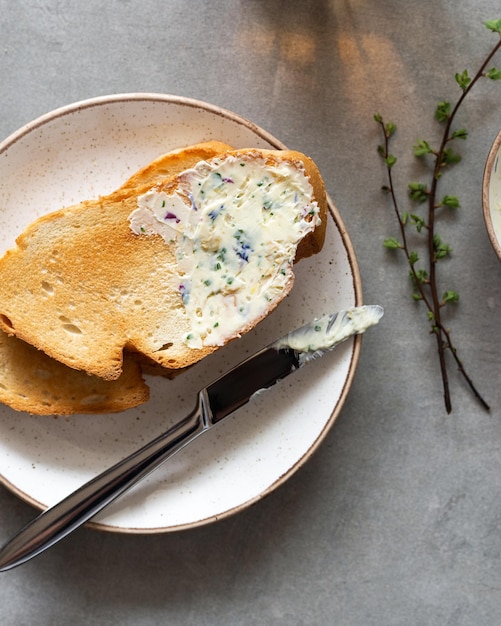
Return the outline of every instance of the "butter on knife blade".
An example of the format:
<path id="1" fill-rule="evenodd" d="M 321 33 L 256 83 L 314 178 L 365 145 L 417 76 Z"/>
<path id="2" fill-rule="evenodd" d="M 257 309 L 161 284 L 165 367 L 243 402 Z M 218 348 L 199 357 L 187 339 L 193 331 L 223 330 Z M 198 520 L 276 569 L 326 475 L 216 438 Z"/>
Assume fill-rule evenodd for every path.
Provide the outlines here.
<path id="1" fill-rule="evenodd" d="M 325 316 L 289 333 L 242 362 L 205 388 L 199 391 L 195 408 L 188 416 L 160 436 L 84 485 L 60 502 L 42 513 L 26 526 L 0 550 L 0 571 L 9 570 L 27 561 L 50 547 L 86 522 L 181 449 L 261 392 L 314 359 L 331 350 L 351 336 L 365 332 L 369 327 L 378 323 L 383 314 L 383 308 L 377 305 L 365 305 Z"/>
<path id="2" fill-rule="evenodd" d="M 326 351 L 331 350 L 352 335 L 362 333 L 380 320 L 383 314 L 383 308 L 378 305 L 367 305 L 341 311 L 337 313 L 324 316 L 286 335 L 272 344 L 275 349 L 291 348 L 299 353 L 301 360 L 306 361 L 313 356 L 320 356 Z"/>

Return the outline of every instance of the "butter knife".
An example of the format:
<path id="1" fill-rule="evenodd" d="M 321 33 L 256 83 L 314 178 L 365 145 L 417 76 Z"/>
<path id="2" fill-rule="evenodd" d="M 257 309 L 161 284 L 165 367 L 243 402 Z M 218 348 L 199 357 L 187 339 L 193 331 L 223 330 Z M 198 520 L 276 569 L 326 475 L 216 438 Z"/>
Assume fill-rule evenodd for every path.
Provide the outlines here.
<path id="1" fill-rule="evenodd" d="M 0 571 L 7 571 L 29 560 L 55 544 L 89 520 L 114 500 L 195 439 L 252 399 L 257 394 L 269 388 L 286 376 L 329 351 L 353 335 L 363 333 L 369 327 L 378 323 L 383 314 L 383 309 L 378 305 L 366 305 L 345 310 L 319 318 L 284 336 L 245 360 L 203 389 L 198 392 L 195 408 L 187 417 L 131 455 L 88 482 L 60 502 L 40 514 L 0 549 Z"/>

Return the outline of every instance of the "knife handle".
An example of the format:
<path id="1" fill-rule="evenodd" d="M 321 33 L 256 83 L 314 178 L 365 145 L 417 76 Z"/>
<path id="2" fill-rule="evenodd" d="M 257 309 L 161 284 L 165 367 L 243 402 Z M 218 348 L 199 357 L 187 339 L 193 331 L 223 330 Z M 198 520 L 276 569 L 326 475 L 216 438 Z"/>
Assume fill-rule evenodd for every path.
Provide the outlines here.
<path id="1" fill-rule="evenodd" d="M 114 500 L 209 428 L 210 424 L 204 390 L 198 394 L 196 407 L 187 417 L 143 447 L 85 484 L 60 502 L 43 512 L 25 527 L 11 540 L 0 549 L 0 571 L 5 571 L 23 563 L 47 549 L 81 526 Z"/>

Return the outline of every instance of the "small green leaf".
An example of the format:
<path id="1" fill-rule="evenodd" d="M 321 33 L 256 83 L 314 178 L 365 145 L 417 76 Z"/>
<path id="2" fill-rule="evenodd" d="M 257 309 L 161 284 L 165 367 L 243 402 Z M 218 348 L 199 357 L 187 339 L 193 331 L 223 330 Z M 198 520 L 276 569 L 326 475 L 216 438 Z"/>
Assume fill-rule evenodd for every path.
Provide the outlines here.
<path id="1" fill-rule="evenodd" d="M 460 88 L 464 91 L 466 90 L 472 79 L 469 77 L 468 72 L 469 71 L 465 70 L 460 74 L 461 73 L 456 73 L 455 76 L 456 81 Z"/>
<path id="2" fill-rule="evenodd" d="M 403 212 L 401 216 L 401 222 L 404 226 L 407 222 L 409 217 L 409 215 L 407 212 Z"/>
<path id="3" fill-rule="evenodd" d="M 450 246 L 446 244 L 442 244 L 436 251 L 435 255 L 437 260 L 442 259 L 449 255 L 452 250 Z"/>
<path id="4" fill-rule="evenodd" d="M 394 134 L 396 131 L 396 125 L 392 122 L 388 122 L 385 126 L 385 127 L 386 136 L 389 138 L 394 135 Z"/>
<path id="5" fill-rule="evenodd" d="M 413 153 L 416 157 L 420 157 L 425 155 L 428 154 L 433 154 L 433 151 L 428 142 L 424 140 L 418 140 L 418 142 L 413 147 Z"/>
<path id="6" fill-rule="evenodd" d="M 383 121 L 382 115 L 377 113 L 373 115 L 374 119 L 377 123 L 382 123 Z"/>
<path id="7" fill-rule="evenodd" d="M 447 121 L 449 117 L 450 113 L 450 102 L 444 101 L 438 104 L 436 109 L 435 116 L 438 121 L 441 122 Z"/>
<path id="8" fill-rule="evenodd" d="M 417 292 L 413 292 L 412 297 L 415 301 L 419 301 L 423 299 L 422 298 L 421 294 Z"/>
<path id="9" fill-rule="evenodd" d="M 441 164 L 444 165 L 448 165 L 455 164 L 461 161 L 462 157 L 451 149 L 445 149 L 443 152 Z"/>
<path id="10" fill-rule="evenodd" d="M 433 243 L 435 254 L 436 260 L 442 259 L 449 255 L 452 249 L 448 244 L 442 242 L 440 236 L 436 233 L 433 238 Z"/>
<path id="11" fill-rule="evenodd" d="M 451 290 L 447 290 L 443 295 L 443 302 L 444 304 L 449 303 L 457 303 L 459 300 L 459 294 L 455 291 Z"/>
<path id="12" fill-rule="evenodd" d="M 427 185 L 423 183 L 412 182 L 408 184 L 409 195 L 412 199 L 422 203 L 427 201 L 429 193 L 428 190 Z"/>
<path id="13" fill-rule="evenodd" d="M 413 265 L 419 261 L 419 257 L 417 252 L 413 251 L 411 251 L 409 255 L 409 262 L 412 266 Z"/>
<path id="14" fill-rule="evenodd" d="M 486 77 L 491 79 L 492 80 L 501 80 L 501 70 L 498 69 L 493 67 L 485 73 Z"/>
<path id="15" fill-rule="evenodd" d="M 447 195 L 443 197 L 441 202 L 441 206 L 445 206 L 451 208 L 459 208 L 460 206 L 459 200 L 458 200 L 457 196 L 453 196 Z"/>
<path id="16" fill-rule="evenodd" d="M 383 145 L 378 145 L 377 148 L 378 153 L 384 158 L 386 156 L 385 151 L 385 149 Z"/>
<path id="17" fill-rule="evenodd" d="M 383 245 L 385 248 L 394 250 L 395 249 L 399 249 L 403 247 L 401 243 L 396 239 L 396 238 L 392 237 L 384 240 Z"/>
<path id="18" fill-rule="evenodd" d="M 496 32 L 501 34 L 501 18 L 499 18 L 495 20 L 488 20 L 485 24 L 486 28 L 492 31 L 492 32 Z"/>
<path id="19" fill-rule="evenodd" d="M 396 164 L 397 160 L 397 159 L 394 155 L 390 154 L 384 159 L 384 160 L 388 168 L 389 169 L 390 169 Z"/>
<path id="20" fill-rule="evenodd" d="M 412 222 L 415 226 L 418 233 L 419 232 L 420 233 L 425 225 L 425 219 L 420 216 L 413 214 L 410 215 Z"/>
<path id="21" fill-rule="evenodd" d="M 458 129 L 452 133 L 451 138 L 454 139 L 458 138 L 461 139 L 466 139 L 468 135 L 468 133 L 466 129 Z"/>
<path id="22" fill-rule="evenodd" d="M 425 269 L 421 269 L 416 272 L 416 278 L 419 283 L 424 284 L 428 283 L 428 274 Z"/>

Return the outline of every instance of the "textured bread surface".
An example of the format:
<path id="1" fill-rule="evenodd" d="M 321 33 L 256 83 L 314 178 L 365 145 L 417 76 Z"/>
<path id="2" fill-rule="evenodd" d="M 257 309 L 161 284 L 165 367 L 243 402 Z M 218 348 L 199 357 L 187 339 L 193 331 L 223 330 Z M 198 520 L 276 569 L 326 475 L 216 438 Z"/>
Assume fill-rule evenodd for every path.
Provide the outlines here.
<path id="1" fill-rule="evenodd" d="M 69 367 L 14 336 L 9 336 L 0 330 L 0 401 L 13 409 L 39 415 L 61 415 L 107 413 L 118 412 L 140 405 L 149 400 L 149 388 L 143 378 L 143 373 L 149 373 L 148 367 L 133 355 L 125 355 L 123 371 L 117 379 L 109 381 Z M 209 142 L 196 148 L 196 156 L 185 161 L 186 151 L 177 150 L 160 157 L 138 171 L 125 182 L 115 194 L 123 193 L 125 189 L 153 185 L 181 170 L 195 159 L 204 158 L 229 149 L 229 145 L 218 142 Z M 158 373 L 165 373 L 157 365 Z"/>
<path id="2" fill-rule="evenodd" d="M 219 154 L 232 150 L 231 145 L 218 141 L 209 141 L 174 150 L 160 156 L 137 171 L 111 195 L 115 200 L 128 194 L 139 195 L 141 188 L 151 188 L 160 184 L 164 181 L 191 167 L 198 161 L 212 158 Z"/>
<path id="3" fill-rule="evenodd" d="M 327 211 L 324 184 L 313 161 L 298 152 L 261 150 L 233 151 L 223 144 L 213 142 L 183 149 L 159 159 L 133 176 L 113 194 L 57 211 L 37 220 L 17 240 L 17 246 L 5 254 L 0 263 L 0 326 L 6 333 L 15 335 L 68 366 L 108 380 L 118 379 L 122 371 L 124 351 L 144 355 L 147 361 L 169 370 L 187 367 L 214 351 L 215 347 L 189 348 L 182 339 L 190 328 L 180 294 L 174 245 L 167 245 L 160 236 L 137 236 L 131 231 L 128 216 L 137 208 L 137 198 L 154 186 L 160 189 L 173 189 L 178 183 L 177 175 L 201 161 L 226 153 L 233 154 L 252 153 L 271 162 L 286 162 L 303 167 L 314 189 L 314 196 L 320 207 L 322 224 L 298 245 L 296 260 L 318 252 L 323 242 Z M 270 303 L 267 314 L 278 305 L 278 301 Z M 284 298 L 292 286 L 291 280 L 283 294 Z M 256 325 L 254 320 L 242 333 Z"/>
<path id="4" fill-rule="evenodd" d="M 0 330 L 0 401 L 14 409 L 40 415 L 69 415 L 77 413 L 85 414 L 118 412 L 142 404 L 149 399 L 149 388 L 143 380 L 139 365 L 129 357 L 125 359 L 121 376 L 117 380 L 108 381 L 68 367 L 15 337 L 10 337 Z"/>

